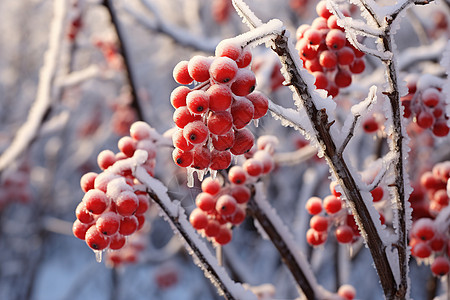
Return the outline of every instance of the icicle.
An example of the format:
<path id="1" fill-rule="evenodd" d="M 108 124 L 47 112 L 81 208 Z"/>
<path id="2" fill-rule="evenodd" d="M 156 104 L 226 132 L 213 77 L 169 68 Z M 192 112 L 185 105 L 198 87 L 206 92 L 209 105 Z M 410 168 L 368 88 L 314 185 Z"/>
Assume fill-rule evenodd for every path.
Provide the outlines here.
<path id="1" fill-rule="evenodd" d="M 194 186 L 194 179 L 193 174 L 195 170 L 194 168 L 188 167 L 186 168 L 187 174 L 187 186 L 191 188 Z"/>
<path id="2" fill-rule="evenodd" d="M 216 179 L 218 171 L 216 170 L 210 170 L 211 177 L 214 181 Z"/>
<path id="3" fill-rule="evenodd" d="M 256 128 L 257 126 L 258 128 L 259 123 L 259 119 L 254 119 L 253 122 Z"/>
<path id="4" fill-rule="evenodd" d="M 102 261 L 102 255 L 103 251 L 95 250 L 93 250 L 95 254 L 96 261 L 99 263 L 103 262 Z"/>

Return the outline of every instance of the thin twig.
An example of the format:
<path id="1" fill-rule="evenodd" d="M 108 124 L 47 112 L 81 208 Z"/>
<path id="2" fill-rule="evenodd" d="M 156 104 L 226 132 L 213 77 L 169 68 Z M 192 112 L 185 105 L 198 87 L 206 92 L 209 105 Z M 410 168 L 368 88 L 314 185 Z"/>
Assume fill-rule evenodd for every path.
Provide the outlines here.
<path id="1" fill-rule="evenodd" d="M 112 24 L 116 32 L 118 43 L 123 60 L 125 68 L 127 81 L 130 88 L 131 97 L 132 99 L 131 106 L 136 112 L 138 120 L 142 121 L 144 120 L 144 116 L 138 94 L 137 90 L 136 81 L 134 77 L 133 70 L 131 65 L 131 61 L 128 50 L 127 45 L 125 41 L 125 37 L 115 10 L 113 5 L 112 0 L 104 0 L 102 4 L 104 5 L 108 12 L 110 16 Z"/>

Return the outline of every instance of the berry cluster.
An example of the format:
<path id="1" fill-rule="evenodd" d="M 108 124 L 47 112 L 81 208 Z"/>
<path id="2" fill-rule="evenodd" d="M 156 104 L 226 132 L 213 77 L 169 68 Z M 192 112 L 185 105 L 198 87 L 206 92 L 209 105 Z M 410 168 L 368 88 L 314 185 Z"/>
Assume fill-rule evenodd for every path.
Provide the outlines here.
<path id="1" fill-rule="evenodd" d="M 431 215 L 435 216 L 445 207 L 449 206 L 449 195 L 447 189 L 447 183 L 450 177 L 450 161 L 447 161 L 436 164 L 431 171 L 426 172 L 421 175 L 420 180 L 421 186 L 425 189 L 428 196 L 429 202 L 429 211 Z"/>
<path id="2" fill-rule="evenodd" d="M 411 75 L 406 78 L 408 89 L 408 94 L 401 98 L 402 104 L 404 107 L 404 118 L 412 118 L 422 129 L 430 129 L 435 136 L 440 137 L 444 137 L 448 135 L 450 131 L 448 124 L 449 117 L 445 111 L 445 97 L 440 87 L 431 86 L 428 82 L 430 78 L 427 76 L 418 78 L 417 76 Z"/>
<path id="3" fill-rule="evenodd" d="M 87 173 L 82 176 L 80 182 L 81 188 L 86 193 L 76 209 L 76 219 L 73 225 L 73 232 L 76 237 L 86 241 L 89 247 L 97 251 L 108 249 L 115 250 L 122 248 L 125 244 L 126 238 L 142 228 L 145 222 L 145 214 L 150 204 L 147 193 L 139 190 L 138 186 L 139 182 L 133 177 L 131 168 L 120 169 L 120 173 L 115 173 L 108 169 L 118 161 L 131 157 L 137 149 L 145 150 L 149 157 L 143 166 L 149 174 L 153 177 L 155 162 L 156 150 L 155 141 L 157 137 L 154 130 L 145 122 L 134 122 L 130 128 L 130 136 L 122 137 L 118 142 L 119 153 L 115 153 L 110 150 L 105 150 L 99 153 L 97 160 L 98 166 L 104 171 L 99 174 L 92 172 Z"/>
<path id="4" fill-rule="evenodd" d="M 229 169 L 226 183 L 221 183 L 221 180 L 209 177 L 204 180 L 201 185 L 202 192 L 197 195 L 196 200 L 196 207 L 191 213 L 189 218 L 193 227 L 198 230 L 205 236 L 216 242 L 217 244 L 224 245 L 230 242 L 232 238 L 232 232 L 231 227 L 241 224 L 244 220 L 246 215 L 245 211 L 246 203 L 250 200 L 251 194 L 250 185 L 254 183 L 262 176 L 268 173 L 274 168 L 273 153 L 276 140 L 274 137 L 265 136 L 258 139 L 257 145 L 258 151 L 247 153 L 247 159 L 240 165 L 235 165 Z"/>
<path id="5" fill-rule="evenodd" d="M 268 99 L 261 93 L 254 90 L 256 82 L 254 74 L 249 68 L 252 58 L 250 50 L 237 45 L 223 42 L 216 49 L 216 57 L 195 56 L 188 61 L 182 61 L 175 66 L 173 73 L 174 78 L 179 84 L 190 85 L 194 80 L 199 84 L 192 89 L 186 86 L 180 86 L 174 89 L 170 96 L 171 103 L 176 110 L 173 115 L 173 120 L 178 128 L 172 137 L 175 148 L 173 152 L 173 159 L 178 166 L 185 167 L 192 167 L 199 170 L 204 170 L 208 168 L 212 170 L 219 170 L 228 168 L 231 163 L 231 155 L 242 155 L 251 149 L 254 143 L 254 135 L 245 127 L 252 120 L 259 119 L 267 113 L 268 107 Z"/>
<path id="6" fill-rule="evenodd" d="M 423 260 L 430 265 L 432 273 L 437 276 L 443 276 L 449 273 L 450 267 L 450 234 L 448 221 L 444 222 L 444 226 L 440 226 L 436 221 L 430 218 L 421 218 L 414 222 L 410 234 L 410 240 L 411 252 L 413 256 L 420 260 Z"/>
<path id="7" fill-rule="evenodd" d="M 328 235 L 328 231 L 333 227 L 336 239 L 339 243 L 345 244 L 355 242 L 360 236 L 359 230 L 353 215 L 349 213 L 344 201 L 340 199 L 341 194 L 336 191 L 337 182 L 331 182 L 330 189 L 332 194 L 325 197 L 323 200 L 318 197 L 312 197 L 308 199 L 305 206 L 308 212 L 313 215 L 310 221 L 310 228 L 305 235 L 308 243 L 313 246 L 318 246 L 323 244 L 326 242 Z M 384 192 L 382 187 L 378 186 L 371 191 L 373 202 L 380 202 L 383 198 Z M 382 224 L 384 224 L 384 216 L 380 211 L 380 219 Z"/>
<path id="8" fill-rule="evenodd" d="M 348 87 L 352 81 L 352 74 L 358 74 L 363 72 L 365 68 L 365 63 L 363 59 L 364 53 L 356 49 L 346 38 L 343 28 L 337 25 L 337 17 L 333 15 L 326 7 L 326 1 L 321 1 L 316 5 L 316 10 L 319 16 L 313 21 L 311 25 L 305 24 L 301 25 L 297 30 L 297 40 L 296 49 L 299 51 L 300 57 L 304 63 L 304 67 L 317 78 L 315 84 L 316 88 L 326 90 L 330 96 L 334 97 L 338 95 L 340 88 Z"/>
<path id="9" fill-rule="evenodd" d="M 146 248 L 146 241 L 145 239 L 149 236 L 145 230 L 140 230 L 135 233 L 127 239 L 127 243 L 121 248 L 115 251 L 109 251 L 106 253 L 105 262 L 108 266 L 116 267 L 120 266 L 124 264 L 132 264 L 137 262 L 139 258 L 139 254 Z"/>

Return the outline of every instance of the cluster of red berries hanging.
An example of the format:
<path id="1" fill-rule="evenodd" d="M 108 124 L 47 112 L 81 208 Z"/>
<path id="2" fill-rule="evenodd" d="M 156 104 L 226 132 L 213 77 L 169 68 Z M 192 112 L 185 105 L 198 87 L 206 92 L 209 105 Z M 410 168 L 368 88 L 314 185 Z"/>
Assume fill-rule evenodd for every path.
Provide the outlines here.
<path id="1" fill-rule="evenodd" d="M 195 56 L 188 61 L 182 61 L 175 66 L 173 73 L 174 78 L 179 84 L 188 85 L 196 81 L 196 86 L 192 89 L 186 86 L 180 86 L 174 89 L 170 97 L 171 103 L 176 110 L 172 117 L 178 129 L 173 135 L 173 144 L 175 148 L 173 152 L 173 159 L 178 166 L 185 167 L 192 167 L 199 170 L 209 169 L 214 170 L 226 169 L 230 166 L 232 155 L 242 155 L 251 149 L 254 143 L 254 136 L 246 126 L 253 120 L 259 119 L 267 113 L 268 107 L 268 100 L 262 93 L 254 91 L 256 82 L 255 76 L 249 67 L 253 56 L 248 48 L 243 49 L 238 45 L 222 42 L 216 49 L 216 57 Z"/>
<path id="2" fill-rule="evenodd" d="M 444 137 L 448 135 L 450 131 L 448 124 L 449 116 L 445 111 L 445 96 L 440 87 L 428 85 L 427 82 L 421 84 L 421 79 L 425 77 L 424 81 L 429 81 L 429 76 L 419 78 L 412 75 L 407 78 L 408 94 L 401 98 L 402 104 L 404 107 L 404 118 L 412 118 L 417 125 L 424 129 L 430 129 L 435 136 L 440 137 Z"/>
<path id="3" fill-rule="evenodd" d="M 127 264 L 133 264 L 138 262 L 140 254 L 144 251 L 147 245 L 146 240 L 148 237 L 148 233 L 144 230 L 139 230 L 128 238 L 126 243 L 123 247 L 119 249 L 114 251 L 110 251 L 106 252 L 105 263 L 110 266 L 114 267 L 118 267 Z"/>
<path id="4" fill-rule="evenodd" d="M 428 209 L 431 216 L 436 216 L 441 210 L 449 205 L 449 192 L 447 187 L 450 176 L 450 161 L 447 161 L 436 164 L 431 171 L 426 172 L 421 175 L 420 180 L 421 185 L 425 190 L 428 197 Z"/>
<path id="5" fill-rule="evenodd" d="M 270 172 L 274 167 L 273 153 L 275 138 L 266 136 L 258 139 L 258 149 L 253 153 L 246 153 L 247 159 L 240 165 L 236 165 L 230 168 L 228 172 L 227 180 L 214 179 L 211 177 L 204 179 L 201 185 L 202 192 L 197 195 L 196 200 L 196 208 L 191 212 L 189 220 L 194 228 L 199 231 L 205 236 L 220 245 L 224 245 L 230 242 L 232 238 L 232 226 L 236 226 L 240 224 L 244 221 L 246 214 L 246 203 L 250 200 L 251 194 L 250 185 L 254 183 L 262 176 Z"/>
<path id="6" fill-rule="evenodd" d="M 137 149 L 145 150 L 149 156 L 143 166 L 148 173 L 153 176 L 155 163 L 156 149 L 155 142 L 157 138 L 156 132 L 145 122 L 134 122 L 130 128 L 130 136 L 122 137 L 118 142 L 119 153 L 115 153 L 110 150 L 105 150 L 99 153 L 97 160 L 98 166 L 104 171 L 100 173 L 90 172 L 81 176 L 80 185 L 85 194 L 76 209 L 76 219 L 73 225 L 73 232 L 75 236 L 85 241 L 89 247 L 96 251 L 100 251 L 108 249 L 117 250 L 123 247 L 126 242 L 126 238 L 142 228 L 145 222 L 145 213 L 150 205 L 148 193 L 139 190 L 139 182 L 132 174 L 131 166 L 121 169 L 119 173 L 111 171 L 115 163 L 132 156 Z"/>
<path id="7" fill-rule="evenodd" d="M 318 246 L 323 244 L 326 242 L 329 230 L 334 230 L 337 242 L 344 244 L 352 243 L 358 240 L 360 236 L 359 230 L 353 215 L 348 210 L 344 201 L 340 198 L 341 194 L 336 191 L 337 182 L 331 182 L 330 187 L 331 195 L 326 196 L 323 200 L 320 198 L 315 196 L 308 199 L 305 206 L 308 212 L 313 215 L 310 221 L 310 228 L 305 235 L 308 243 L 313 246 Z M 374 203 L 379 202 L 383 199 L 384 192 L 382 187 L 379 186 L 374 189 L 371 192 Z M 382 224 L 384 224 L 384 216 L 380 211 L 380 219 Z"/>
<path id="8" fill-rule="evenodd" d="M 450 267 L 450 234 L 449 227 L 450 223 L 446 220 L 426 218 L 421 218 L 414 222 L 410 234 L 410 240 L 409 244 L 411 247 L 411 252 L 414 257 L 420 261 L 424 261 L 425 263 L 430 264 L 430 267 L 433 274 L 437 276 L 443 276 L 449 273 Z"/>
<path id="9" fill-rule="evenodd" d="M 311 25 L 305 24 L 301 25 L 297 30 L 297 41 L 296 48 L 299 52 L 300 57 L 304 63 L 304 67 L 317 78 L 315 84 L 316 88 L 326 90 L 330 96 L 335 97 L 339 92 L 340 88 L 348 87 L 352 81 L 352 74 L 358 74 L 363 72 L 365 68 L 364 53 L 358 50 L 347 40 L 343 28 L 337 25 L 337 17 L 332 14 L 326 7 L 326 1 L 321 1 L 316 5 L 316 10 L 319 16 L 313 21 Z"/>

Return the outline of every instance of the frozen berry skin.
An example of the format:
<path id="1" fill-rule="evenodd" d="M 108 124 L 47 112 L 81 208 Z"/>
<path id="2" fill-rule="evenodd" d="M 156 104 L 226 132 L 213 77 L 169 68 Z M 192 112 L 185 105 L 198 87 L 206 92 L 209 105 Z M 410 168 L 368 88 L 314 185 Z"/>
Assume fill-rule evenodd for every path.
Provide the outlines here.
<path id="1" fill-rule="evenodd" d="M 96 224 L 97 230 L 107 236 L 110 236 L 114 234 L 118 231 L 120 223 L 120 217 L 117 213 L 113 212 L 107 212 L 105 213 L 104 213 L 97 219 Z"/>
<path id="2" fill-rule="evenodd" d="M 104 150 L 100 152 L 97 157 L 97 163 L 99 167 L 103 170 L 104 170 L 113 165 L 116 161 L 115 154 L 110 150 Z"/>
<path id="3" fill-rule="evenodd" d="M 173 90 L 170 96 L 170 101 L 173 107 L 176 109 L 182 106 L 186 106 L 186 98 L 187 96 L 191 91 L 188 87 L 184 86 L 179 86 Z"/>
<path id="4" fill-rule="evenodd" d="M 175 148 L 172 153 L 172 156 L 174 161 L 178 166 L 183 167 L 187 167 L 191 165 L 193 161 L 193 152 L 191 151 L 183 151 L 177 148 Z"/>
<path id="5" fill-rule="evenodd" d="M 241 166 L 237 165 L 236 165 L 231 168 L 230 169 L 228 173 L 228 177 L 230 181 L 231 182 L 238 185 L 244 184 L 246 181 L 247 176 L 245 171 Z"/>
<path id="6" fill-rule="evenodd" d="M 255 91 L 248 95 L 247 94 L 247 99 L 251 101 L 253 105 L 254 109 L 253 117 L 254 119 L 258 119 L 266 115 L 268 110 L 268 99 L 263 93 L 256 91 Z"/>
<path id="7" fill-rule="evenodd" d="M 216 201 L 215 197 L 214 196 L 210 194 L 205 192 L 200 192 L 196 197 L 195 202 L 198 208 L 200 208 L 202 211 L 207 212 L 213 211 L 215 209 Z"/>
<path id="8" fill-rule="evenodd" d="M 196 90 L 189 93 L 186 98 L 186 104 L 190 112 L 195 115 L 199 115 L 203 114 L 208 110 L 209 106 L 209 96 L 205 91 L 201 90 Z"/>
<path id="9" fill-rule="evenodd" d="M 204 82 L 210 79 L 209 70 L 212 60 L 212 59 L 204 56 L 198 55 L 196 55 L 189 60 L 188 65 L 188 72 L 191 78 L 196 81 L 199 82 Z"/>
<path id="10" fill-rule="evenodd" d="M 241 128 L 243 129 L 237 130 L 235 132 L 235 140 L 233 145 L 230 150 L 232 154 L 236 155 L 240 155 L 245 153 L 249 151 L 252 147 L 254 144 L 254 137 L 250 130 L 246 128 Z"/>
<path id="11" fill-rule="evenodd" d="M 73 224 L 72 229 L 74 236 L 82 240 L 85 240 L 85 236 L 87 231 L 94 223 L 92 223 L 88 224 L 80 222 L 77 218 Z"/>
<path id="12" fill-rule="evenodd" d="M 82 189 L 85 193 L 89 190 L 93 189 L 94 187 L 94 181 L 98 174 L 94 172 L 88 172 L 81 177 L 80 181 L 80 185 Z"/>
<path id="13" fill-rule="evenodd" d="M 246 98 L 244 97 L 237 97 L 231 107 L 231 113 L 233 121 L 233 123 L 236 129 L 240 129 L 245 127 L 253 118 L 254 114 L 254 107 L 252 102 Z"/>
<path id="14" fill-rule="evenodd" d="M 177 127 L 179 128 L 183 128 L 188 124 L 198 120 L 201 120 L 201 115 L 197 114 L 197 115 L 192 114 L 187 107 L 188 106 L 182 106 L 178 108 L 177 108 L 173 114 L 173 120 Z"/>
<path id="15" fill-rule="evenodd" d="M 231 89 L 234 94 L 238 96 L 245 96 L 249 94 L 254 91 L 256 83 L 256 79 L 254 74 L 251 70 L 247 69 L 239 69 L 239 71 L 237 72 L 235 81 L 231 84 Z"/>
<path id="16" fill-rule="evenodd" d="M 227 41 L 221 41 L 217 46 L 215 51 L 215 55 L 218 57 L 226 57 L 230 58 L 235 61 L 239 59 L 239 58 L 242 54 L 242 48 L 237 44 L 230 43 Z"/>
<path id="17" fill-rule="evenodd" d="M 226 134 L 218 136 L 212 137 L 212 143 L 215 149 L 221 151 L 229 150 L 233 147 L 235 140 L 235 135 L 234 130 L 229 130 Z"/>
<path id="18" fill-rule="evenodd" d="M 232 94 L 230 89 L 228 86 L 220 84 L 213 84 L 206 92 L 209 96 L 209 109 L 213 111 L 222 111 L 226 110 L 231 106 L 232 100 Z"/>
<path id="19" fill-rule="evenodd" d="M 132 216 L 122 217 L 122 218 L 120 222 L 119 233 L 125 236 L 133 234 L 137 230 L 139 223 L 137 219 L 133 214 Z"/>
<path id="20" fill-rule="evenodd" d="M 136 195 L 133 192 L 129 191 L 122 191 L 115 200 L 116 205 L 116 209 L 119 214 L 123 216 L 130 216 L 134 214 L 138 207 L 139 202 Z"/>
<path id="21" fill-rule="evenodd" d="M 85 202 L 83 202 L 83 201 L 79 203 L 76 209 L 76 216 L 78 220 L 82 223 L 89 224 L 93 222 L 94 220 L 94 216 L 86 209 Z"/>
<path id="22" fill-rule="evenodd" d="M 215 149 L 214 148 L 211 152 L 211 159 L 209 167 L 212 170 L 222 170 L 226 169 L 230 166 L 231 162 L 231 153 L 228 151 L 219 151 Z"/>
<path id="23" fill-rule="evenodd" d="M 235 61 L 228 57 L 216 57 L 211 64 L 209 71 L 210 75 L 216 82 L 223 83 L 227 83 L 232 81 L 235 77 L 238 72 L 238 67 Z"/>
<path id="24" fill-rule="evenodd" d="M 174 147 L 178 148 L 183 151 L 188 151 L 193 149 L 194 145 L 186 140 L 184 136 L 183 135 L 183 130 L 181 129 L 177 129 L 172 135 L 172 140 Z"/>
<path id="25" fill-rule="evenodd" d="M 189 219 L 190 222 L 195 229 L 200 230 L 205 228 L 208 224 L 208 218 L 205 212 L 204 212 L 199 208 L 195 208 L 191 213 Z"/>
<path id="26" fill-rule="evenodd" d="M 220 191 L 221 187 L 221 185 L 218 179 L 213 179 L 212 177 L 208 177 L 203 180 L 201 185 L 202 191 L 210 194 L 211 195 L 215 195 Z"/>
<path id="27" fill-rule="evenodd" d="M 107 248 L 110 242 L 110 238 L 97 230 L 96 226 L 91 226 L 87 231 L 86 233 L 85 240 L 89 247 L 94 250 L 103 250 Z"/>
<path id="28" fill-rule="evenodd" d="M 211 134 L 220 135 L 226 134 L 232 127 L 233 125 L 233 117 L 231 113 L 227 111 L 218 111 L 216 112 L 211 112 L 208 117 L 207 120 L 207 126 Z"/>
<path id="29" fill-rule="evenodd" d="M 207 127 L 203 122 L 198 120 L 190 123 L 185 126 L 183 130 L 183 135 L 187 141 L 188 141 L 193 144 L 201 144 L 205 142 L 208 136 L 209 132 L 208 128 Z"/>
<path id="30" fill-rule="evenodd" d="M 105 193 L 97 189 L 92 189 L 87 192 L 84 196 L 82 201 L 85 203 L 86 210 L 87 210 L 92 213 L 97 215 L 103 213 L 109 205 L 110 202 Z"/>
<path id="31" fill-rule="evenodd" d="M 188 68 L 188 61 L 181 61 L 174 67 L 173 72 L 173 77 L 178 84 L 183 84 L 187 85 L 192 83 L 193 81 L 192 77 L 189 75 Z"/>
<path id="32" fill-rule="evenodd" d="M 209 149 L 205 147 L 198 147 L 193 150 L 193 161 L 191 165 L 193 168 L 201 170 L 208 168 L 210 164 L 211 160 L 211 153 Z"/>

